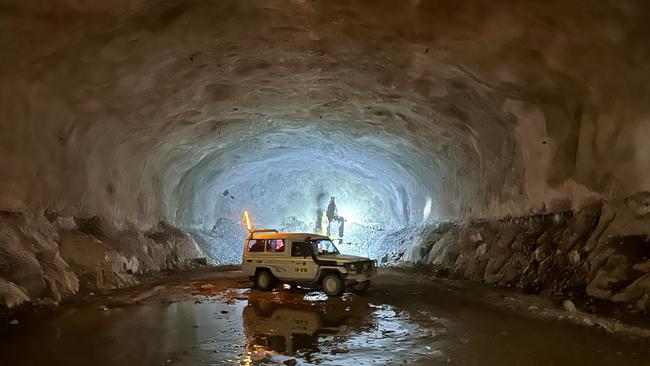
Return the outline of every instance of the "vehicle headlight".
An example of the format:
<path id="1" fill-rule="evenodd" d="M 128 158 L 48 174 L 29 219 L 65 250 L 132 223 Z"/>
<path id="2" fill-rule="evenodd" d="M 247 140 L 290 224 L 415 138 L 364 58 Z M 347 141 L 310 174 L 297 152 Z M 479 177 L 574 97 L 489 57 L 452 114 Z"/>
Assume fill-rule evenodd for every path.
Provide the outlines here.
<path id="1" fill-rule="evenodd" d="M 357 269 L 357 264 L 353 263 L 347 265 L 348 269 L 352 271 L 356 271 Z"/>

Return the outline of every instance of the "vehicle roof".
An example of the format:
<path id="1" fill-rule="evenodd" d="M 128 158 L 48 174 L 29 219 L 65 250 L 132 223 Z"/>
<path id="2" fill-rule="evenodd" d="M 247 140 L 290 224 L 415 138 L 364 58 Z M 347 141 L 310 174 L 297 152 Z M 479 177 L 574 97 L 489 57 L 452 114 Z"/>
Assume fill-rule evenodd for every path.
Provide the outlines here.
<path id="1" fill-rule="evenodd" d="M 312 239 L 329 239 L 328 237 L 319 234 L 311 233 L 280 232 L 277 233 L 273 232 L 263 232 L 259 233 L 254 233 L 252 237 L 254 239 L 285 239 L 300 240 L 304 240 L 309 237 Z"/>

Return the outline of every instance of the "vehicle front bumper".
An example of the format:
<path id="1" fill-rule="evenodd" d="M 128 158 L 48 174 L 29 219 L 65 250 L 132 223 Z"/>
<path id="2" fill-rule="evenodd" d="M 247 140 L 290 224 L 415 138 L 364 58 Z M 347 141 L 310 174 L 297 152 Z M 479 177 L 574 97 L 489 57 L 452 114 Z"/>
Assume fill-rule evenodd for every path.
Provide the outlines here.
<path id="1" fill-rule="evenodd" d="M 358 283 L 369 281 L 370 281 L 375 277 L 376 273 L 376 269 L 372 268 L 371 270 L 360 273 L 354 272 L 348 272 L 346 276 L 345 277 L 345 281 L 346 285 L 352 285 Z"/>

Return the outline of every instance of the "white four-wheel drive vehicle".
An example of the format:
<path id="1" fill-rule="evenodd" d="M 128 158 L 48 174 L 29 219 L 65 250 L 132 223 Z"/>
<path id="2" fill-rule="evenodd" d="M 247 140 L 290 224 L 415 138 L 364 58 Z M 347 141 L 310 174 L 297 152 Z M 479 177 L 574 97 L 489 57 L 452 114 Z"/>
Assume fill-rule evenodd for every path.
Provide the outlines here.
<path id="1" fill-rule="evenodd" d="M 243 253 L 243 273 L 253 280 L 258 288 L 262 290 L 270 290 L 280 283 L 298 284 L 305 286 L 321 286 L 328 296 L 340 296 L 347 286 L 354 292 L 363 292 L 368 288 L 372 279 L 376 272 L 375 262 L 367 258 L 341 254 L 329 238 L 322 235 L 306 233 L 281 233 L 274 230 L 251 230 L 245 242 Z"/>

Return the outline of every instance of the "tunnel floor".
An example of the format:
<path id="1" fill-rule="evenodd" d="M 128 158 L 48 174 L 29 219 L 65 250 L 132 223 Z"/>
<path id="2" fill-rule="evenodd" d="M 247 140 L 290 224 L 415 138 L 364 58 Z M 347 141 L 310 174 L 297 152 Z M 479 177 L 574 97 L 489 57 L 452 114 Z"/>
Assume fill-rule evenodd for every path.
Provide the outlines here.
<path id="1" fill-rule="evenodd" d="M 618 324 L 618 331 L 613 333 L 598 328 L 598 321 L 567 315 L 547 300 L 513 291 L 491 288 L 466 282 L 432 280 L 427 277 L 382 270 L 372 289 L 364 296 L 347 294 L 340 298 L 328 299 L 322 292 L 303 289 L 286 289 L 269 292 L 252 290 L 248 281 L 238 270 L 214 272 L 203 271 L 178 274 L 157 283 L 85 298 L 51 312 L 43 312 L 21 317 L 18 325 L 1 325 L 0 330 L 0 365 L 259 365 L 265 364 L 384 365 L 647 365 L 650 358 L 650 338 L 646 329 Z"/>

